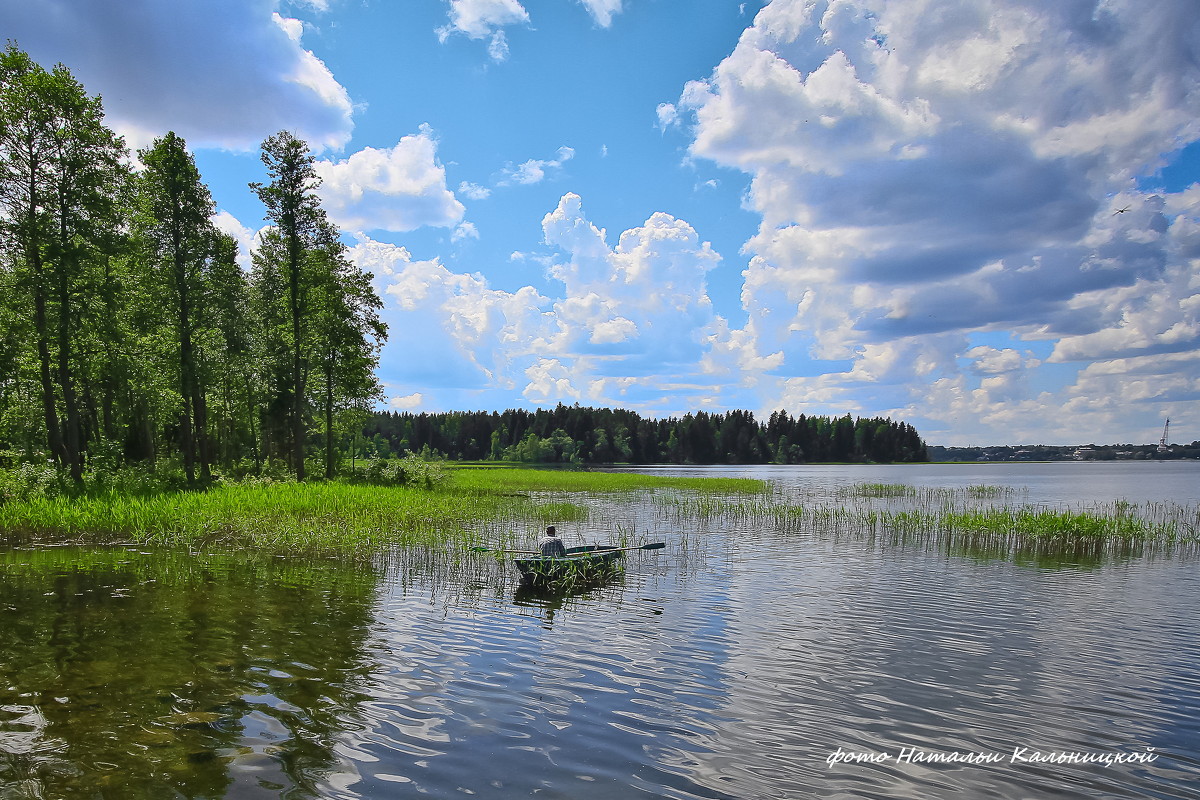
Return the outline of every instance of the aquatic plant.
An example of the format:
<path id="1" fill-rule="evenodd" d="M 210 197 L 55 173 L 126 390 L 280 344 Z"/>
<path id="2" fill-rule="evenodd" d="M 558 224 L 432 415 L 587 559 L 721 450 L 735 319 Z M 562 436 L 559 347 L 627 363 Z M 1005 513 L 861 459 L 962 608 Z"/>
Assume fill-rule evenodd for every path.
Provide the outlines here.
<path id="1" fill-rule="evenodd" d="M 860 483 L 850 487 L 849 492 L 864 497 L 909 497 L 916 495 L 916 487 L 905 484 L 883 483 Z"/>
<path id="2" fill-rule="evenodd" d="M 937 547 L 964 547 L 1011 554 L 1045 553 L 1053 549 L 1068 552 L 1130 551 L 1139 547 L 1200 542 L 1200 511 L 1196 507 L 1165 503 L 1134 504 L 1126 500 L 1080 508 L 1056 508 L 1008 503 L 1024 493 L 1022 489 L 1002 486 L 916 487 L 900 484 L 867 483 L 814 490 L 802 497 L 775 495 L 759 497 L 700 495 L 692 493 L 659 493 L 653 500 L 661 513 L 677 519 L 722 520 L 741 527 L 752 527 L 793 534 L 882 537 L 881 541 L 923 542 Z"/>

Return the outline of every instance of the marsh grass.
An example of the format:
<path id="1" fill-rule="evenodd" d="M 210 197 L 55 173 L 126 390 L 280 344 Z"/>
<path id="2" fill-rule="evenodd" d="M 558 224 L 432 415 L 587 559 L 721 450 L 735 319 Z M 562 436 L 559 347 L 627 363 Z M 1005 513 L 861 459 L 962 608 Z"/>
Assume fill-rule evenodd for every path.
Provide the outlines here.
<path id="1" fill-rule="evenodd" d="M 655 498 L 660 513 L 679 519 L 723 520 L 739 528 L 769 530 L 781 533 L 869 537 L 878 541 L 918 543 L 949 549 L 962 548 L 979 552 L 1009 555 L 1131 553 L 1200 543 L 1200 508 L 1169 503 L 1135 504 L 1124 500 L 1078 508 L 1059 508 L 1012 503 L 1025 493 L 1012 487 L 972 486 L 953 488 L 867 483 L 816 492 L 810 497 L 793 498 L 776 495 L 762 497 L 697 495 L 685 493 L 662 493 Z"/>
<path id="2" fill-rule="evenodd" d="M 848 487 L 848 493 L 856 496 L 880 498 L 905 497 L 911 497 L 916 495 L 916 487 L 904 484 L 874 483 L 860 483 Z"/>
<path id="3" fill-rule="evenodd" d="M 454 470 L 444 485 L 431 489 L 412 486 L 378 486 L 338 482 L 228 483 L 201 492 L 173 491 L 137 495 L 107 490 L 80 497 L 39 497 L 0 504 L 0 538 L 11 545 L 32 542 L 72 542 L 96 544 L 127 542 L 196 548 L 220 545 L 282 550 L 372 551 L 383 547 L 451 544 L 457 552 L 478 544 L 513 546 L 545 522 L 586 520 L 588 508 L 570 495 L 584 492 L 601 494 L 667 487 L 710 492 L 731 485 L 738 491 L 766 491 L 762 482 L 719 479 L 682 479 L 634 474 L 500 468 L 484 470 Z"/>
<path id="4" fill-rule="evenodd" d="M 453 484 L 460 489 L 473 491 L 518 492 L 628 492 L 652 489 L 685 490 L 707 494 L 767 494 L 770 487 L 763 481 L 751 479 L 724 477 L 672 477 L 630 472 L 606 472 L 559 469 L 538 470 L 501 467 L 485 468 L 463 468 L 452 470 Z"/>

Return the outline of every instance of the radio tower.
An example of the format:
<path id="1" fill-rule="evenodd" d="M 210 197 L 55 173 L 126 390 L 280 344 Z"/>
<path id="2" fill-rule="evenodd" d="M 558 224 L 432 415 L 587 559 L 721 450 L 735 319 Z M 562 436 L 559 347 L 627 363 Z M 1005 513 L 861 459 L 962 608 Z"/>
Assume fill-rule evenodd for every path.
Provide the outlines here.
<path id="1" fill-rule="evenodd" d="M 1169 418 L 1165 422 L 1163 433 L 1157 448 L 1157 452 L 1163 453 L 1165 452 L 1169 452 L 1168 442 L 1169 424 Z"/>

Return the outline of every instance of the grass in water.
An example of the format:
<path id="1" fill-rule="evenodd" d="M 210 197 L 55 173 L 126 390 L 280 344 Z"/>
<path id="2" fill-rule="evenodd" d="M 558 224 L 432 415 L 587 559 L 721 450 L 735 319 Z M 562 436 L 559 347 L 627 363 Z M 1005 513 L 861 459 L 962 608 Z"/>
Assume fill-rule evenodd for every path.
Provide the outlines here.
<path id="1" fill-rule="evenodd" d="M 910 497 L 916 495 L 916 488 L 910 485 L 902 484 L 878 483 L 862 483 L 851 486 L 850 493 L 864 497 L 888 498 L 899 497 Z"/>
<path id="2" fill-rule="evenodd" d="M 1168 546 L 1200 543 L 1200 508 L 1168 503 L 1134 504 L 1124 500 L 1077 509 L 1007 504 L 1023 491 L 1010 487 L 974 485 L 956 488 L 867 483 L 814 491 L 806 497 L 728 497 L 697 495 L 665 495 L 656 499 L 661 511 L 680 519 L 725 520 L 740 527 L 753 526 L 785 533 L 869 537 L 946 547 L 981 548 L 992 553 L 1045 553 L 1053 550 L 1128 551 L 1146 546 Z"/>

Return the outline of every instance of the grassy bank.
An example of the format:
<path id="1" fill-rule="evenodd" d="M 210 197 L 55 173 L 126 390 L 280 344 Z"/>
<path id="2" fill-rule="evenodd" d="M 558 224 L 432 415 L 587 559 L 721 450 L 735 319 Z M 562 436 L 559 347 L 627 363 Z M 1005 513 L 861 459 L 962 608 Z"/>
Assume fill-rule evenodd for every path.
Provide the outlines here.
<path id="1" fill-rule="evenodd" d="M 446 483 L 431 489 L 412 486 L 377 486 L 332 482 L 304 483 L 234 483 L 215 486 L 204 492 L 171 491 L 143 496 L 110 490 L 74 497 L 34 498 L 0 504 L 0 538 L 11 544 L 36 541 L 101 543 L 122 542 L 199 546 L 223 544 L 274 549 L 294 548 L 321 549 L 373 548 L 393 544 L 428 544 L 450 540 L 466 545 L 479 543 L 486 526 L 504 523 L 533 530 L 543 524 L 583 519 L 587 512 L 583 506 L 563 499 L 562 493 L 581 492 L 603 493 L 658 488 L 688 489 L 703 492 L 761 492 L 766 487 L 755 481 L 717 479 L 682 479 L 624 473 L 595 473 L 504 468 L 483 470 L 453 470 Z M 553 491 L 555 498 L 538 496 Z"/>

